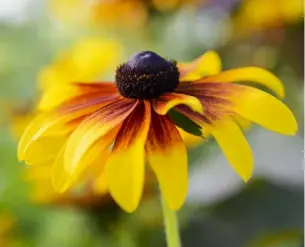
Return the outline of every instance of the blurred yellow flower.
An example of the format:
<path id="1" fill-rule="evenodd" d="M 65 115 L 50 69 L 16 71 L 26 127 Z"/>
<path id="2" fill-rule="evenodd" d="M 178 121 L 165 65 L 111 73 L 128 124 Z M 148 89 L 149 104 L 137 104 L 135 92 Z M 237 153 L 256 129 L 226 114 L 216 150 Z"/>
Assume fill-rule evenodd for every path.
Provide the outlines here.
<path id="1" fill-rule="evenodd" d="M 143 26 L 145 24 L 147 16 L 147 8 L 143 2 L 136 0 L 116 0 L 104 1 L 100 0 L 96 1 L 80 0 L 48 0 L 50 13 L 55 19 L 76 27 L 79 25 L 86 27 L 96 26 L 111 27 L 115 26 L 120 27 L 135 28 Z"/>
<path id="2" fill-rule="evenodd" d="M 144 2 L 136 0 L 121 0 L 103 1 L 99 0 L 94 2 L 90 7 L 91 8 L 92 22 L 101 25 L 110 25 L 119 27 L 132 28 L 130 29 L 136 28 L 143 27 L 147 20 L 148 11 L 146 6 L 145 6 Z"/>
<path id="3" fill-rule="evenodd" d="M 174 61 L 165 59 L 150 51 L 144 51 L 133 55 L 127 62 L 120 65 L 116 70 L 115 83 L 73 83 L 60 85 L 54 90 L 45 92 L 45 97 L 53 101 L 49 110 L 42 113 L 29 124 L 20 141 L 18 149 L 18 158 L 33 166 L 41 167 L 52 164 L 51 181 L 56 191 L 63 192 L 76 187 L 84 181 L 101 181 L 101 187 L 106 186 L 114 200 L 127 212 L 133 212 L 138 206 L 142 195 L 145 182 L 145 161 L 147 160 L 155 174 L 166 202 L 172 210 L 178 210 L 183 204 L 186 198 L 188 183 L 188 168 L 186 146 L 176 126 L 181 127 L 172 117 L 174 113 L 189 119 L 193 124 L 194 129 L 189 133 L 205 137 L 213 135 L 233 169 L 246 181 L 250 179 L 253 169 L 253 158 L 251 149 L 236 119 L 242 117 L 275 132 L 287 135 L 294 135 L 297 130 L 297 123 L 290 109 L 277 98 L 259 89 L 236 83 L 252 81 L 269 88 L 280 98 L 284 98 L 284 88 L 280 80 L 270 72 L 257 67 L 238 68 L 199 78 L 194 71 L 205 60 L 201 57 L 193 64 L 178 64 Z M 208 53 L 205 57 L 215 57 L 215 53 Z M 209 68 L 214 71 L 219 68 Z"/>
<path id="4" fill-rule="evenodd" d="M 170 0 L 166 1 L 160 0 L 151 0 L 151 3 L 157 10 L 162 11 L 170 11 L 175 9 L 179 7 L 184 4 L 188 3 L 193 4 L 197 4 L 205 1 L 187 0 Z"/>
<path id="5" fill-rule="evenodd" d="M 304 15 L 303 10 L 303 0 L 243 0 L 241 4 L 240 9 L 235 19 L 236 29 L 237 32 L 250 32 L 254 30 L 259 30 L 272 27 L 277 27 L 287 23 L 291 23 L 302 20 Z"/>
<path id="6" fill-rule="evenodd" d="M 55 61 L 50 65 L 44 68 L 40 73 L 38 77 L 38 83 L 41 90 L 47 90 L 51 92 L 58 87 L 62 87 L 61 94 L 69 94 L 70 89 L 68 84 L 78 82 L 85 82 L 95 80 L 95 81 L 106 77 L 111 73 L 111 75 L 123 56 L 123 49 L 119 42 L 115 40 L 109 40 L 96 37 L 92 37 L 88 38 L 85 38 L 76 43 L 73 47 L 66 51 L 61 53 Z M 42 110 L 46 110 L 52 106 L 52 99 L 56 100 L 59 95 L 52 95 L 51 98 L 42 98 L 39 107 Z"/>

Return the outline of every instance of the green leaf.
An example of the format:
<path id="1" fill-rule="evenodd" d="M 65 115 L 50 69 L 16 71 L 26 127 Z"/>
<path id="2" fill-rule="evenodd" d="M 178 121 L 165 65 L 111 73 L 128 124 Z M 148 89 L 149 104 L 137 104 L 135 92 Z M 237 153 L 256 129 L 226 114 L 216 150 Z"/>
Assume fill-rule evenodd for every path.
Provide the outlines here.
<path id="1" fill-rule="evenodd" d="M 201 126 L 200 126 L 194 122 L 186 116 L 173 109 L 171 109 L 168 113 L 169 118 L 179 127 L 185 131 L 191 134 L 198 136 L 202 136 Z"/>

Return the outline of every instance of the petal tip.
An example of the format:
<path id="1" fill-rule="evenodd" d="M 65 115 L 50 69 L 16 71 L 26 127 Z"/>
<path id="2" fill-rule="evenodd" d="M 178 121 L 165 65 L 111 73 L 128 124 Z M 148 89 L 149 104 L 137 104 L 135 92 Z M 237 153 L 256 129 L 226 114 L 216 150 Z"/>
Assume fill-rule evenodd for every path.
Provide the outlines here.
<path id="1" fill-rule="evenodd" d="M 250 180 L 252 176 L 252 174 L 249 175 L 245 176 L 243 176 L 241 177 L 244 182 L 244 183 L 248 183 Z"/>
<path id="2" fill-rule="evenodd" d="M 251 178 L 253 174 L 253 162 L 252 164 L 248 164 L 247 167 L 249 168 L 243 171 L 239 171 L 239 175 L 246 184 Z"/>
<path id="3" fill-rule="evenodd" d="M 109 185 L 109 192 L 114 200 L 120 208 L 121 208 L 126 212 L 131 214 L 131 213 L 135 212 L 135 211 L 138 207 L 140 200 L 134 200 L 136 201 L 128 200 L 123 200 L 116 194 L 116 190 L 113 189 L 111 185 Z"/>
<path id="4" fill-rule="evenodd" d="M 174 203 L 176 204 L 168 202 L 166 203 L 168 203 L 168 207 L 172 210 L 175 211 L 179 211 L 182 207 L 184 203 L 184 200 L 179 203 Z"/>
<path id="5" fill-rule="evenodd" d="M 139 205 L 125 205 L 119 204 L 120 207 L 126 212 L 130 214 L 134 213 L 136 210 L 138 206 Z"/>

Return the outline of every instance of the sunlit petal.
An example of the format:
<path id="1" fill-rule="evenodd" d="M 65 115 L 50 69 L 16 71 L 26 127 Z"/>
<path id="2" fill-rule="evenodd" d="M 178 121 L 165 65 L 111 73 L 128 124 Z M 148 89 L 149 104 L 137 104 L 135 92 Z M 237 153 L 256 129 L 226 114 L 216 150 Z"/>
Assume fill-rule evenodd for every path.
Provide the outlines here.
<path id="1" fill-rule="evenodd" d="M 70 133 L 75 129 L 84 118 L 91 113 L 97 110 L 101 106 L 93 106 L 85 109 L 68 114 L 60 114 L 56 112 L 51 112 L 43 113 L 39 115 L 28 125 L 23 134 L 19 142 L 18 151 L 18 160 L 25 160 L 24 156 L 31 145 L 35 145 L 40 138 L 45 137 L 53 137 L 64 136 Z"/>
<path id="2" fill-rule="evenodd" d="M 149 163 L 156 174 L 164 197 L 170 208 L 177 211 L 183 204 L 187 195 L 188 179 L 187 154 L 185 145 L 177 129 L 167 116 L 161 116 L 153 112 L 151 121 L 151 125 L 146 144 L 146 150 Z"/>
<path id="3" fill-rule="evenodd" d="M 195 97 L 187 95 L 175 93 L 166 93 L 162 95 L 157 99 L 153 100 L 153 107 L 156 112 L 161 115 L 165 115 L 169 110 L 176 106 L 181 104 L 189 106 L 192 110 L 196 112 L 203 113 L 203 107 L 199 100 Z"/>
<path id="4" fill-rule="evenodd" d="M 188 148 L 193 148 L 203 143 L 205 139 L 199 136 L 194 135 L 187 132 L 180 128 L 178 128 L 179 134 L 180 132 L 181 137 L 185 143 Z"/>
<path id="5" fill-rule="evenodd" d="M 132 212 L 137 208 L 143 191 L 145 167 L 145 154 L 144 147 L 150 124 L 151 112 L 151 107 L 149 102 L 144 101 L 144 104 L 139 105 L 129 117 L 124 122 L 119 132 L 110 157 L 106 165 L 106 175 L 110 192 L 115 201 L 127 212 Z"/>
<path id="6" fill-rule="evenodd" d="M 71 135 L 68 141 L 66 150 L 65 155 L 65 165 L 67 172 L 72 175 L 79 170 L 82 170 L 84 167 L 81 162 L 82 158 L 96 141 L 100 139 L 105 137 L 105 141 L 101 148 L 105 150 L 111 143 L 115 135 L 114 136 L 111 132 L 110 136 L 104 137 L 114 128 L 120 124 L 134 109 L 138 103 L 138 101 L 126 99 L 122 99 L 111 104 L 107 105 L 86 119 L 82 123 Z"/>
<path id="7" fill-rule="evenodd" d="M 239 126 L 244 130 L 248 130 L 251 126 L 251 121 L 239 115 L 236 114 L 233 116 L 232 117 Z"/>
<path id="8" fill-rule="evenodd" d="M 76 97 L 89 95 L 92 94 L 99 94 L 100 98 L 109 95 L 117 93 L 114 83 L 74 83 L 70 84 L 59 85 L 55 86 L 44 92 L 38 106 L 39 109 L 45 111 L 51 110 L 63 103 Z"/>
<path id="9" fill-rule="evenodd" d="M 101 173 L 94 181 L 93 184 L 93 188 L 96 193 L 100 194 L 104 194 L 108 192 L 108 185 L 107 181 L 106 172 Z"/>
<path id="10" fill-rule="evenodd" d="M 268 71 L 264 69 L 257 67 L 243 67 L 245 68 L 240 68 L 224 71 L 214 76 L 205 77 L 198 80 L 194 83 L 212 82 L 219 83 L 219 82 L 223 83 L 238 82 L 254 82 L 270 89 L 280 98 L 284 98 L 285 94 L 284 87 L 282 83 L 275 75 Z"/>
<path id="11" fill-rule="evenodd" d="M 38 140 L 33 142 L 28 148 L 26 152 L 23 157 L 23 158 L 29 166 L 30 165 L 37 166 L 44 165 L 50 166 L 54 163 L 55 159 L 63 145 L 66 141 L 68 137 L 64 136 L 62 137 L 42 137 L 42 138 Z"/>
<path id="12" fill-rule="evenodd" d="M 197 79 L 201 77 L 208 76 L 210 76 L 218 74 L 221 70 L 222 65 L 221 64 L 221 60 L 217 53 L 214 51 L 208 51 L 204 53 L 204 54 L 193 61 L 188 63 L 179 63 L 178 66 L 181 80 L 185 81 L 186 80 L 192 80 Z"/>
<path id="13" fill-rule="evenodd" d="M 206 126 L 208 130 L 215 138 L 217 142 L 222 150 L 228 161 L 233 168 L 239 175 L 244 181 L 247 181 L 251 178 L 253 170 L 253 158 L 252 154 L 251 149 L 246 139 L 239 126 L 232 120 L 231 121 L 229 118 L 222 121 L 217 121 L 211 126 Z"/>
<path id="14" fill-rule="evenodd" d="M 66 191 L 72 186 L 73 182 L 73 177 L 72 177 L 68 174 L 64 168 L 64 156 L 66 145 L 64 145 L 56 158 L 56 159 L 53 166 L 51 174 L 51 181 L 55 191 L 59 193 L 62 193 Z"/>
<path id="15" fill-rule="evenodd" d="M 273 96 L 265 92 L 255 88 L 240 85 L 241 90 L 237 91 L 232 98 L 234 102 L 234 111 L 239 114 L 245 118 L 254 122 L 268 129 L 279 133 L 288 135 L 292 135 L 296 133 L 298 128 L 296 120 L 289 108 L 283 103 L 279 100 Z"/>

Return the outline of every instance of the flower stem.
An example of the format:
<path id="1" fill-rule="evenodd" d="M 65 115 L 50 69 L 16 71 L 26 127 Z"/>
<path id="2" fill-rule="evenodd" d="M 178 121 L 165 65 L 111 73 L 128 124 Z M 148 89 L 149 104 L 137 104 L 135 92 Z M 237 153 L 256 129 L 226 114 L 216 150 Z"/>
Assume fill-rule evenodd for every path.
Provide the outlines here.
<path id="1" fill-rule="evenodd" d="M 175 211 L 171 210 L 167 204 L 163 197 L 161 198 L 162 202 L 162 208 L 164 220 L 165 229 L 166 237 L 167 247 L 181 247 L 180 238 L 179 228 L 177 218 Z"/>

